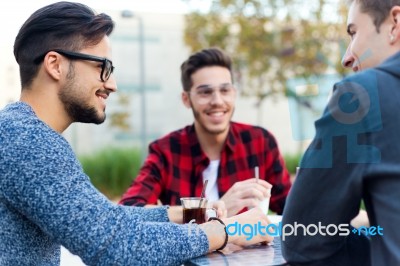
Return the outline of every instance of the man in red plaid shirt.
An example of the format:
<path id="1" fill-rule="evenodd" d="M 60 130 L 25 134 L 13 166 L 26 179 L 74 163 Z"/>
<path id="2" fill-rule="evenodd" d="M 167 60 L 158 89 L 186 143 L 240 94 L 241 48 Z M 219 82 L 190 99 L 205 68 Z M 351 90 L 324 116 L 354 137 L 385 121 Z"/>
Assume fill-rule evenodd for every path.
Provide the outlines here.
<path id="1" fill-rule="evenodd" d="M 231 121 L 235 105 L 236 90 L 232 83 L 231 59 L 222 51 L 215 48 L 203 50 L 190 56 L 181 66 L 181 79 L 183 87 L 182 98 L 183 102 L 187 108 L 191 108 L 195 119 L 194 124 L 173 132 L 151 143 L 149 147 L 149 154 L 136 179 L 121 199 L 120 204 L 140 206 L 157 204 L 157 200 L 166 205 L 180 205 L 180 197 L 200 196 L 204 181 L 208 180 L 206 195 L 209 201 L 223 200 L 228 210 L 228 216 L 234 215 L 246 208 L 257 206 L 271 192 L 270 209 L 278 214 L 282 213 L 287 195 L 291 185 L 289 175 L 286 169 L 276 141 L 272 134 L 263 128 L 237 123 Z M 259 169 L 259 178 L 258 183 L 255 177 L 255 169 Z"/>

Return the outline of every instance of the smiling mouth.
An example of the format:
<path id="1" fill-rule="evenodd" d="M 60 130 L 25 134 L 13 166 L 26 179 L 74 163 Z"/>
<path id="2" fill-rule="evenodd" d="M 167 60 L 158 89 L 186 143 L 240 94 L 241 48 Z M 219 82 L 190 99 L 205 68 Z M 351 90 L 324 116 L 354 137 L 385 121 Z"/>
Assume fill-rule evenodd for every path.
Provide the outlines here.
<path id="1" fill-rule="evenodd" d="M 106 100 L 108 98 L 109 94 L 105 92 L 96 92 L 96 95 L 98 98 Z"/>
<path id="2" fill-rule="evenodd" d="M 208 112 L 207 115 L 213 117 L 220 117 L 224 116 L 226 112 L 224 111 L 221 111 L 217 112 Z"/>
<path id="3" fill-rule="evenodd" d="M 98 99 L 102 109 L 104 110 L 102 111 L 105 111 L 106 105 L 106 99 L 108 98 L 109 94 L 107 92 L 101 91 L 97 91 L 95 95 L 96 95 Z"/>

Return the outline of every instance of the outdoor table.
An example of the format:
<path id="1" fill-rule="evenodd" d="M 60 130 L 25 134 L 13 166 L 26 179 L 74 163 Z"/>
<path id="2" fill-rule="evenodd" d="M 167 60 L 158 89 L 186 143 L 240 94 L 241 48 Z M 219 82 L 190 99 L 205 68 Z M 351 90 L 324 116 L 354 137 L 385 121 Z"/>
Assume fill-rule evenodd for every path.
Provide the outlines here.
<path id="1" fill-rule="evenodd" d="M 255 245 L 244 248 L 232 245 L 228 246 L 227 249 L 222 252 L 214 252 L 200 257 L 194 258 L 190 260 L 183 265 L 188 266 L 204 266 L 208 265 L 217 266 L 224 266 L 228 265 L 232 266 L 237 265 L 267 266 L 278 265 L 288 265 L 285 260 L 282 256 L 281 249 L 281 241 L 279 237 L 275 237 L 273 242 L 267 245 Z"/>
<path id="2" fill-rule="evenodd" d="M 280 237 L 275 237 L 273 241 L 266 245 L 258 244 L 243 248 L 235 245 L 228 245 L 222 252 L 215 252 L 192 259 L 184 264 L 186 266 L 206 266 L 210 265 L 214 266 L 224 266 L 228 265 L 232 266 L 237 265 L 267 266 L 282 265 L 288 265 L 282 255 L 281 250 L 281 242 Z M 272 223 L 279 223 L 282 217 L 277 215 L 269 216 Z"/>

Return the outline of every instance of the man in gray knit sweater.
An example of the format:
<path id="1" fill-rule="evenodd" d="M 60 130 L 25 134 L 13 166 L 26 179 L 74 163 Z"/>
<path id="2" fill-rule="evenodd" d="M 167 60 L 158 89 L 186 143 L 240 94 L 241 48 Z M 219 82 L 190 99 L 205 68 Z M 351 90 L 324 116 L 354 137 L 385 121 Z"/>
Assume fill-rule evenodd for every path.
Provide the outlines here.
<path id="1" fill-rule="evenodd" d="M 14 44 L 14 55 L 20 67 L 21 85 L 22 89 L 20 101 L 6 106 L 0 113 L 0 265 L 59 265 L 61 244 L 73 253 L 79 255 L 87 265 L 169 265 L 179 264 L 190 258 L 201 255 L 224 246 L 227 241 L 241 246 L 272 240 L 269 236 L 258 235 L 246 242 L 246 236 L 228 236 L 220 224 L 261 222 L 265 227 L 268 223 L 266 216 L 257 208 L 240 215 L 200 225 L 181 225 L 173 223 L 182 219 L 182 210 L 164 207 L 150 209 L 120 206 L 111 203 L 93 187 L 69 145 L 61 134 L 72 122 L 101 123 L 105 120 L 106 101 L 111 92 L 116 92 L 116 83 L 112 73 L 114 68 L 111 59 L 111 50 L 108 37 L 115 25 L 109 16 L 95 13 L 85 5 L 67 2 L 59 2 L 42 8 L 33 13 L 20 29 Z M 211 232 L 209 225 L 214 225 Z"/>

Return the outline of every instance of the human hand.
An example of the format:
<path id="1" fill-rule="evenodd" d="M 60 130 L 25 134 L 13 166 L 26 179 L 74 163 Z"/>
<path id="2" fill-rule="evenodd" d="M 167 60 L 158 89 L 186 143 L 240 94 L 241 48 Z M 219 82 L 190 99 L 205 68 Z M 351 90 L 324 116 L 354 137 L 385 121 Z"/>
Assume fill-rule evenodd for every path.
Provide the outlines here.
<path id="1" fill-rule="evenodd" d="M 229 232 L 227 242 L 231 246 L 243 247 L 263 242 L 273 242 L 273 237 L 268 234 L 265 227 L 271 224 L 269 220 L 259 207 L 257 207 L 238 215 L 228 218 L 221 219 L 227 227 L 227 229 L 224 229 L 223 225 L 217 221 L 211 221 L 200 225 L 200 228 L 206 233 L 209 243 L 209 252 L 220 248 L 223 244 L 226 237 L 225 230 Z M 241 233 L 237 232 L 234 235 L 228 228 L 232 226 L 238 226 L 242 229 Z M 249 232 L 249 227 L 246 228 L 246 233 L 243 233 L 243 226 L 248 225 L 252 227 L 250 235 Z M 257 225 L 257 232 L 255 232 L 255 225 Z"/>
<path id="2" fill-rule="evenodd" d="M 219 201 L 211 202 L 209 203 L 210 207 L 216 210 L 216 215 L 217 217 L 222 219 L 227 217 L 227 209 L 224 202 L 220 200 Z"/>
<path id="3" fill-rule="evenodd" d="M 369 227 L 370 225 L 368 216 L 366 211 L 364 210 L 360 210 L 357 216 L 352 219 L 350 224 L 354 227 L 357 228 L 359 228 L 363 226 L 365 227 Z"/>
<path id="4" fill-rule="evenodd" d="M 169 207 L 167 210 L 167 214 L 170 221 L 176 223 L 182 224 L 183 222 L 183 207 L 181 206 L 169 206 Z M 145 206 L 148 207 L 148 205 Z"/>
<path id="5" fill-rule="evenodd" d="M 255 177 L 244 181 L 236 182 L 224 195 L 220 200 L 224 202 L 228 212 L 227 211 L 228 218 L 236 214 L 241 210 L 246 207 L 250 208 L 258 206 L 260 202 L 265 198 L 270 196 L 270 192 L 272 187 L 273 186 L 266 181 L 261 179 L 257 181 Z"/>
<path id="6" fill-rule="evenodd" d="M 271 223 L 266 214 L 264 214 L 260 208 L 257 207 L 250 210 L 235 216 L 229 217 L 231 218 L 222 219 L 227 227 L 230 223 L 232 225 L 236 224 L 241 225 L 242 231 L 244 230 L 243 227 L 244 225 L 248 226 L 245 231 L 247 233 L 235 234 L 229 236 L 228 242 L 240 246 L 246 246 L 255 244 L 263 242 L 272 242 L 274 237 L 267 233 L 266 227 Z M 247 229 L 252 228 L 251 231 Z M 257 228 L 254 226 L 257 225 Z"/>
<path id="7" fill-rule="evenodd" d="M 183 207 L 181 206 L 169 206 L 167 213 L 170 221 L 176 223 L 182 224 L 183 222 Z M 224 202 L 222 201 L 217 201 L 213 202 L 209 202 L 207 207 L 215 209 L 216 213 L 217 218 L 226 218 L 227 216 L 227 210 Z M 152 205 L 146 205 L 147 208 L 155 207 L 159 207 L 158 206 Z M 210 215 L 209 217 L 216 216 L 214 215 Z"/>

